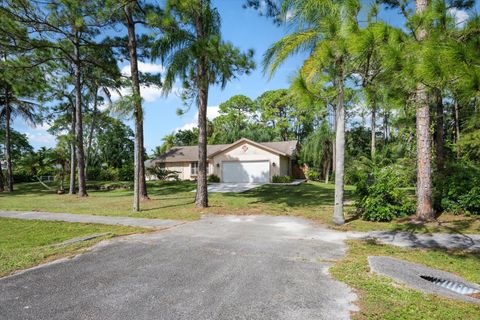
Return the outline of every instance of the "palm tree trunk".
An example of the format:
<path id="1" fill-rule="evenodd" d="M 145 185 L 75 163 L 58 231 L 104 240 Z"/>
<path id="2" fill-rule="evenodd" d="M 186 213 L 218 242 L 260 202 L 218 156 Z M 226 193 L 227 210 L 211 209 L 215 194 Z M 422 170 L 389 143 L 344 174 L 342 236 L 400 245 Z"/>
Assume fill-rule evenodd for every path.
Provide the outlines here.
<path id="1" fill-rule="evenodd" d="M 79 47 L 80 48 L 78 41 L 75 41 L 74 45 L 75 57 L 74 74 L 75 72 L 75 108 L 76 124 L 75 128 L 76 148 L 76 153 L 78 173 L 78 194 L 80 197 L 84 197 L 88 196 L 86 189 L 85 165 L 84 156 L 83 132 L 82 113 L 82 99 L 80 55 Z"/>
<path id="2" fill-rule="evenodd" d="M 345 119 L 344 96 L 344 88 L 343 61 L 341 60 L 337 62 L 338 70 L 336 85 L 337 95 L 336 118 L 336 135 L 335 148 L 336 152 L 335 175 L 335 197 L 333 221 L 335 225 L 340 225 L 344 224 L 343 204 L 344 192 L 344 168 L 345 146 Z"/>
<path id="3" fill-rule="evenodd" d="M 334 174 L 336 169 L 336 143 L 335 139 L 332 138 L 332 174 Z M 337 116 L 336 107 L 334 106 L 332 106 L 332 116 L 333 118 L 332 133 L 333 131 L 336 135 Z"/>
<path id="4" fill-rule="evenodd" d="M 141 200 L 147 200 L 149 199 L 147 190 L 146 179 L 145 161 L 144 146 L 144 138 L 143 119 L 143 115 L 142 118 L 139 124 L 140 130 L 139 128 L 140 140 L 140 161 L 139 166 L 140 164 L 139 177 L 139 191 Z"/>
<path id="5" fill-rule="evenodd" d="M 375 155 L 376 149 L 376 103 L 374 102 L 372 106 L 371 117 L 371 158 L 373 159 Z"/>
<path id="6" fill-rule="evenodd" d="M 331 162 L 330 159 L 327 158 L 327 160 L 325 164 L 325 176 L 324 174 L 325 180 L 326 185 L 329 181 L 329 177 L 330 169 Z"/>
<path id="7" fill-rule="evenodd" d="M 204 84 L 206 85 L 201 85 L 199 92 L 199 111 L 198 118 L 199 138 L 198 142 L 199 152 L 199 156 L 197 182 L 197 186 L 196 207 L 200 208 L 204 208 L 208 207 L 208 196 L 207 177 L 206 173 L 207 159 L 207 122 L 206 115 L 207 111 L 208 95 L 208 84 Z M 202 69 L 202 65 L 201 67 L 198 69 Z M 205 79 L 201 77 L 200 79 Z"/>
<path id="8" fill-rule="evenodd" d="M 137 46 L 135 31 L 135 26 L 132 15 L 130 5 L 129 3 L 124 5 L 124 10 L 128 33 L 128 45 L 130 60 L 132 86 L 132 90 L 134 97 L 134 110 L 135 130 L 134 153 L 134 188 L 133 209 L 134 213 L 140 211 L 140 199 L 142 186 L 144 187 L 140 176 L 145 175 L 144 168 L 142 173 L 143 163 L 143 112 L 141 102 L 140 87 L 140 83 L 138 71 Z"/>
<path id="9" fill-rule="evenodd" d="M 431 142 L 430 125 L 429 102 L 427 90 L 426 86 L 422 83 L 418 83 L 416 89 L 415 97 L 416 109 L 416 128 L 417 150 L 417 200 L 416 219 L 426 221 L 434 219 L 434 213 L 432 199 L 432 179 L 431 156 Z M 427 8 L 428 4 L 428 0 L 416 0 L 416 13 L 423 13 Z M 423 41 L 427 35 L 426 30 L 422 28 L 418 32 L 417 37 L 418 41 Z"/>
<path id="10" fill-rule="evenodd" d="M 75 139 L 76 117 L 75 106 L 72 102 L 71 109 L 72 107 L 72 113 L 71 134 L 73 139 L 72 140 L 70 146 L 70 173 L 69 190 L 69 194 L 72 195 L 76 193 L 76 187 L 75 183 L 76 177 L 76 141 L 75 143 L 76 137 Z"/>
<path id="11" fill-rule="evenodd" d="M 4 192 L 5 188 L 4 190 L 4 177 L 3 172 L 1 158 L 0 160 L 0 192 Z"/>
<path id="12" fill-rule="evenodd" d="M 14 184 L 13 177 L 13 171 L 11 155 L 11 111 L 9 99 L 9 94 L 10 96 L 9 90 L 5 87 L 5 122 L 6 126 L 5 133 L 5 154 L 7 166 L 7 187 L 10 193 L 14 191 L 13 184 Z"/>

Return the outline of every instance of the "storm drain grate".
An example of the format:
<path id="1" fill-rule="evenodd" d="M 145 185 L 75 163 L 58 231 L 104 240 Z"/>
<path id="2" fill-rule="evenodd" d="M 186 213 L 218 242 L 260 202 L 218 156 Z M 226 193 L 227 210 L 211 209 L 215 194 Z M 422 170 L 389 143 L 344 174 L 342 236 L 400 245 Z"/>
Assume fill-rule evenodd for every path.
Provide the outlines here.
<path id="1" fill-rule="evenodd" d="M 480 293 L 480 290 L 478 290 L 474 288 L 469 287 L 461 283 L 447 280 L 431 276 L 421 275 L 420 277 L 423 279 L 433 283 L 439 286 L 460 294 L 466 295 L 470 295 Z"/>

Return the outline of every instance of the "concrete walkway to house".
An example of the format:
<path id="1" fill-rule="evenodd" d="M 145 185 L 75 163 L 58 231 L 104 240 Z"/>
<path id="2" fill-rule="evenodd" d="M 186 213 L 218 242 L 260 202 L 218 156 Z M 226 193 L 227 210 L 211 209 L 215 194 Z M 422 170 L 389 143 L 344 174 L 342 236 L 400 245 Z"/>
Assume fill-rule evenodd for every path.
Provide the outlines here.
<path id="1" fill-rule="evenodd" d="M 0 217 L 9 218 L 13 218 L 31 220 L 63 221 L 69 222 L 90 223 L 113 225 L 118 225 L 149 228 L 169 228 L 184 223 L 183 221 L 154 219 L 107 216 L 76 214 L 61 213 L 39 212 L 2 211 L 0 211 Z"/>

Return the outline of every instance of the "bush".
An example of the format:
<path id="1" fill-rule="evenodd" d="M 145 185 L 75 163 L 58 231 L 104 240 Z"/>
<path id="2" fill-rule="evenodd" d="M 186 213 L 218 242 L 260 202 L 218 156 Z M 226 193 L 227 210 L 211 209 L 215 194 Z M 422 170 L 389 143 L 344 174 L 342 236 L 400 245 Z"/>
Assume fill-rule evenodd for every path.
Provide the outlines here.
<path id="1" fill-rule="evenodd" d="M 398 168 L 394 165 L 381 168 L 376 168 L 370 173 L 366 179 L 358 183 L 356 192 L 360 198 L 356 203 L 357 209 L 361 212 L 363 220 L 374 221 L 390 221 L 396 218 L 409 215 L 415 212 L 415 203 L 413 199 L 409 197 L 401 187 L 403 186 L 403 179 L 402 175 L 398 173 Z"/>
<path id="2" fill-rule="evenodd" d="M 15 183 L 28 182 L 37 181 L 33 175 L 29 172 L 20 168 L 13 171 L 13 180 Z M 8 173 L 4 172 L 4 179 L 7 179 L 7 174 Z"/>
<path id="3" fill-rule="evenodd" d="M 220 178 L 216 175 L 214 174 L 210 174 L 212 175 L 209 175 L 207 180 L 209 181 L 207 182 L 214 183 L 218 183 L 220 182 Z"/>
<path id="4" fill-rule="evenodd" d="M 443 188 L 443 194 L 441 200 L 441 205 L 444 210 L 456 214 L 469 214 L 480 215 L 480 168 L 470 163 L 461 162 L 459 163 L 453 163 L 448 165 L 445 177 L 442 181 L 438 181 L 446 188 Z"/>
<path id="5" fill-rule="evenodd" d="M 148 173 L 157 177 L 157 179 L 162 181 L 167 180 L 178 180 L 179 178 L 179 172 L 177 171 L 168 170 L 160 167 L 161 166 L 152 166 L 154 167 L 147 168 Z"/>
<path id="6" fill-rule="evenodd" d="M 289 183 L 293 180 L 291 176 L 280 176 L 276 175 L 272 177 L 272 182 L 275 183 Z"/>
<path id="7" fill-rule="evenodd" d="M 93 179 L 95 180 L 108 181 L 119 181 L 119 169 L 110 167 L 108 167 L 100 170 L 100 175 L 99 173 L 98 179 Z"/>
<path id="8" fill-rule="evenodd" d="M 317 170 L 310 168 L 309 167 L 305 174 L 306 178 L 311 181 L 315 181 L 319 180 L 320 176 L 319 172 Z"/>
<path id="9" fill-rule="evenodd" d="M 134 168 L 133 163 L 129 164 L 123 164 L 123 165 L 118 171 L 118 177 L 120 181 L 133 181 L 134 179 Z"/>

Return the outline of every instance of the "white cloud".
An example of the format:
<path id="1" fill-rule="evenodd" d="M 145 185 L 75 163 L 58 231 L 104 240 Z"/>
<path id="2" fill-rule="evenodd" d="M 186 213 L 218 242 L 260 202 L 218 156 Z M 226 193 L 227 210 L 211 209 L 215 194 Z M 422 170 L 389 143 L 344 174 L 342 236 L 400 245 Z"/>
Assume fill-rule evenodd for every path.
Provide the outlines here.
<path id="1" fill-rule="evenodd" d="M 449 14 L 453 16 L 455 18 L 455 22 L 458 28 L 463 28 L 465 24 L 469 18 L 469 16 L 468 12 L 454 8 L 452 8 L 448 10 Z"/>
<path id="2" fill-rule="evenodd" d="M 159 98 L 162 97 L 162 91 L 161 87 L 154 85 L 149 86 L 141 85 L 140 88 L 140 94 L 144 101 L 149 102 L 153 102 Z M 120 96 L 124 96 L 132 94 L 131 93 L 131 88 L 124 87 L 119 90 L 111 90 L 111 100 L 114 102 L 120 99 Z"/>
<path id="3" fill-rule="evenodd" d="M 219 116 L 219 106 L 208 106 L 207 109 L 207 117 L 209 120 L 213 120 L 215 118 Z M 198 117 L 198 111 L 196 116 Z"/>
<path id="4" fill-rule="evenodd" d="M 194 118 L 190 122 L 186 123 L 182 126 L 175 129 L 174 131 L 176 132 L 180 130 L 190 130 L 198 126 L 198 110 L 195 114 Z M 207 119 L 212 120 L 219 116 L 219 106 L 208 106 L 207 109 Z"/>
<path id="5" fill-rule="evenodd" d="M 26 134 L 29 141 L 30 142 L 34 144 L 38 144 L 48 146 L 54 146 L 56 142 L 56 138 L 52 135 L 46 132 L 28 132 L 24 134 Z"/>
<path id="6" fill-rule="evenodd" d="M 160 73 L 165 71 L 165 69 L 162 65 L 149 63 L 138 62 L 138 68 L 140 72 L 149 73 L 155 74 Z M 130 64 L 126 65 L 121 68 L 121 73 L 126 76 L 129 76 L 131 73 Z"/>

